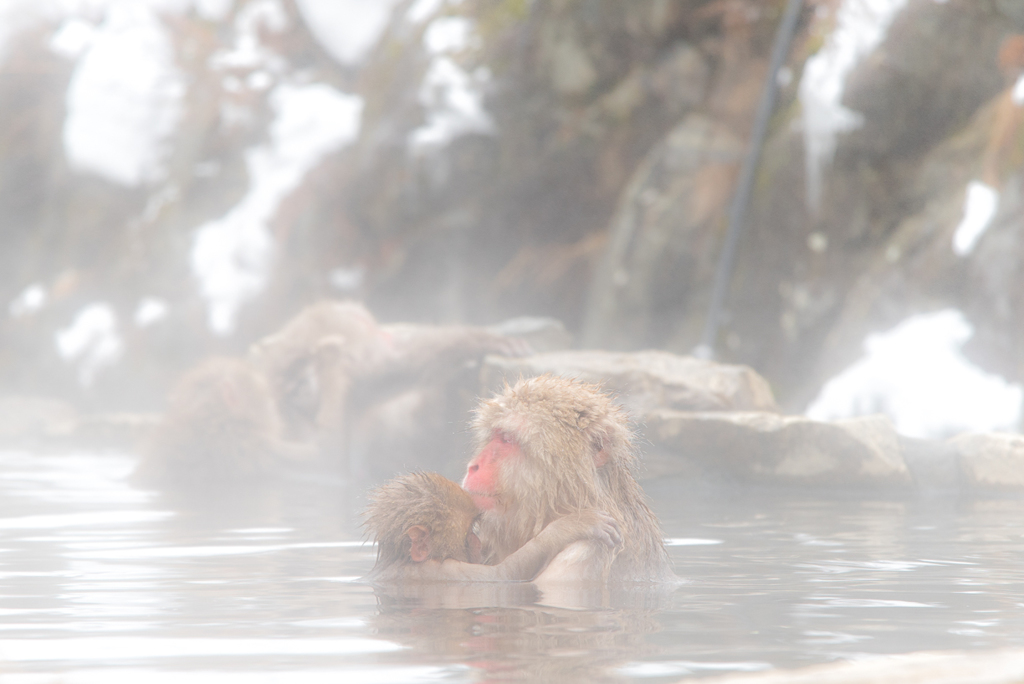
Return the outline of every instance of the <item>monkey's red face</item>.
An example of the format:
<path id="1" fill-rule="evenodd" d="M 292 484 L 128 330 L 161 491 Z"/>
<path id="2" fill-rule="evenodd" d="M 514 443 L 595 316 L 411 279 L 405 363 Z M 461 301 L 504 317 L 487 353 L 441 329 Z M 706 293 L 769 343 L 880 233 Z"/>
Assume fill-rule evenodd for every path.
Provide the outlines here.
<path id="1" fill-rule="evenodd" d="M 479 510 L 493 510 L 498 506 L 499 486 L 499 473 L 503 467 L 507 467 L 510 462 L 518 460 L 522 453 L 514 436 L 502 431 L 495 431 L 490 442 L 470 461 L 462 486 L 472 497 Z"/>

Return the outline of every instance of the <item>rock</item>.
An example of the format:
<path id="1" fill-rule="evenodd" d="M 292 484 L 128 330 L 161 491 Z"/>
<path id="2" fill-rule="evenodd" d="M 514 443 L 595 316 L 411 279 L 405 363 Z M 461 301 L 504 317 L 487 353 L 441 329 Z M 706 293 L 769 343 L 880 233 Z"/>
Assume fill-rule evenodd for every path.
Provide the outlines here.
<path id="1" fill-rule="evenodd" d="M 734 176 L 745 149 L 742 139 L 715 119 L 695 114 L 685 117 L 662 141 L 655 145 L 635 171 L 609 224 L 609 242 L 602 262 L 594 274 L 582 335 L 585 345 L 627 349 L 653 345 L 679 349 L 691 348 L 699 342 L 715 261 L 706 257 L 720 251 L 721 227 Z"/>
<path id="2" fill-rule="evenodd" d="M 946 441 L 956 449 L 964 483 L 967 487 L 977 490 L 1024 490 L 1024 435 L 1004 433 L 981 433 L 979 434 L 964 434 Z"/>
<path id="3" fill-rule="evenodd" d="M 673 452 L 681 459 L 680 472 L 691 471 L 694 463 L 704 472 L 725 474 L 745 483 L 801 486 L 910 488 L 914 480 L 901 454 L 899 437 L 888 417 L 872 416 L 829 423 L 815 421 L 799 416 L 786 416 L 764 412 L 737 412 L 733 413 L 685 412 L 663 409 L 648 415 L 645 434 L 656 447 Z"/>
<path id="4" fill-rule="evenodd" d="M 631 353 L 620 353 L 601 351 L 569 351 L 544 353 L 522 358 L 487 357 L 481 371 L 482 386 L 487 391 L 496 390 L 506 380 L 552 373 L 601 384 L 608 390 L 618 394 L 622 402 L 635 418 L 642 419 L 651 412 L 662 408 L 679 410 L 716 411 L 736 410 L 769 412 L 777 410 L 770 386 L 761 376 L 747 366 L 729 365 L 654 350 Z"/>
<path id="5" fill-rule="evenodd" d="M 958 493 L 962 488 L 962 478 L 957 449 L 946 440 L 908 438 L 901 436 L 900 441 L 901 452 L 919 491 L 949 493 Z"/>
<path id="6" fill-rule="evenodd" d="M 516 337 L 525 340 L 535 352 L 544 352 L 567 349 L 572 344 L 572 337 L 562 322 L 554 318 L 524 316 L 506 320 L 498 324 L 487 327 L 491 332 L 508 337 Z"/>
<path id="7" fill-rule="evenodd" d="M 897 682 L 904 684 L 1014 684 L 1024 680 L 1024 649 L 1005 649 L 996 651 L 950 652 L 923 652 L 873 657 L 851 661 L 838 662 L 795 669 L 775 670 L 760 673 L 733 675 L 703 679 L 704 684 L 877 684 L 885 682 Z"/>

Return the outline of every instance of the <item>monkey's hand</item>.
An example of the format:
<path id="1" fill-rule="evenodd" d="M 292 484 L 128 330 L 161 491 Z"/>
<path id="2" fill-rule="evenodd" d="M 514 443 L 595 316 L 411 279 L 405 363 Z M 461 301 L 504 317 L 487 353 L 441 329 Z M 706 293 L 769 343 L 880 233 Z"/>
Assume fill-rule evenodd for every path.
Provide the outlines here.
<path id="1" fill-rule="evenodd" d="M 591 539 L 611 548 L 619 548 L 622 543 L 622 535 L 617 521 L 611 516 L 605 512 L 594 509 L 589 509 L 565 516 L 551 523 L 545 530 L 551 529 L 553 533 L 563 534 L 566 544 L 586 539 Z"/>

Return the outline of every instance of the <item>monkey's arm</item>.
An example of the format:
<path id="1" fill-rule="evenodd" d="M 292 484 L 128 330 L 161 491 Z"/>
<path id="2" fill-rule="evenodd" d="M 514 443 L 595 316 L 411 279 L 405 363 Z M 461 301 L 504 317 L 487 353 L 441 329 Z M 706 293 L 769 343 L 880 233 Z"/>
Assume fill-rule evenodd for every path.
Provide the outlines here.
<path id="1" fill-rule="evenodd" d="M 426 580 L 451 581 L 529 581 L 538 575 L 550 561 L 567 546 L 580 540 L 593 540 L 612 548 L 621 545 L 621 535 L 616 521 L 604 512 L 593 510 L 587 510 L 560 518 L 547 526 L 535 537 L 496 566 L 468 563 L 450 559 L 442 563 L 430 562 L 409 566 L 409 570 L 419 571 L 419 578 Z"/>
<path id="2" fill-rule="evenodd" d="M 394 353 L 388 362 L 388 371 L 402 373 L 430 371 L 434 368 L 458 367 L 465 361 L 481 358 L 487 354 L 497 354 L 507 356 L 525 356 L 532 352 L 529 344 L 521 338 L 503 336 L 482 328 L 470 326 L 425 326 L 410 324 L 394 324 L 382 327 L 391 335 Z"/>

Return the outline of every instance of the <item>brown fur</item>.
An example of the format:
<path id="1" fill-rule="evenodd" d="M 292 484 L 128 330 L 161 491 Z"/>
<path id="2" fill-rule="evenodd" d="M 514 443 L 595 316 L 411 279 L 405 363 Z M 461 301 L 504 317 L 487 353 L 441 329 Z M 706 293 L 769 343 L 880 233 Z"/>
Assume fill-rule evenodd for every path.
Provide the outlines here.
<path id="1" fill-rule="evenodd" d="M 223 357 L 209 359 L 185 374 L 172 390 L 164 417 L 140 465 L 139 474 L 142 479 L 200 482 L 218 482 L 267 476 L 273 471 L 280 458 L 306 455 L 301 446 L 288 444 L 281 438 L 281 421 L 267 381 L 243 360 Z"/>
<path id="2" fill-rule="evenodd" d="M 432 559 L 442 561 L 450 558 L 467 562 L 466 538 L 478 513 L 471 497 L 455 483 L 435 473 L 419 472 L 396 478 L 375 489 L 370 496 L 370 505 L 366 513 L 365 525 L 378 545 L 375 572 L 408 561 L 411 543 L 406 531 L 415 526 L 425 525 L 432 535 Z"/>
<path id="3" fill-rule="evenodd" d="M 305 308 L 279 331 L 253 345 L 249 353 L 250 360 L 268 379 L 276 402 L 286 422 L 286 431 L 291 436 L 308 440 L 314 436 L 318 428 L 336 428 L 335 420 L 340 421 L 353 378 L 363 375 L 371 375 L 386 366 L 391 352 L 387 334 L 381 330 L 372 314 L 361 303 L 325 301 Z"/>
<path id="4" fill-rule="evenodd" d="M 550 375 L 520 381 L 478 407 L 473 425 L 480 448 L 488 443 L 496 429 L 514 435 L 525 457 L 514 468 L 504 467 L 499 473 L 498 494 L 503 511 L 488 511 L 481 517 L 480 528 L 489 563 L 499 561 L 519 548 L 553 520 L 569 513 L 589 508 L 607 511 L 621 527 L 625 546 L 612 563 L 609 577 L 613 579 L 660 581 L 673 578 L 659 525 L 634 475 L 636 460 L 632 445 L 633 436 L 625 413 L 597 386 Z"/>
<path id="5" fill-rule="evenodd" d="M 564 549 L 581 540 L 590 540 L 595 547 L 613 549 L 622 542 L 618 526 L 608 514 L 594 510 L 583 511 L 557 519 L 533 539 L 497 565 L 484 565 L 479 562 L 480 541 L 472 531 L 478 512 L 472 498 L 455 483 L 435 473 L 416 473 L 397 478 L 374 490 L 366 516 L 366 526 L 378 544 L 377 562 L 368 577 L 377 582 L 454 581 L 525 581 L 533 579 Z"/>
<path id="6" fill-rule="evenodd" d="M 471 326 L 439 326 L 404 324 L 380 325 L 363 305 L 349 301 L 326 301 L 307 307 L 279 331 L 255 344 L 250 351 L 251 362 L 268 377 L 289 437 L 318 443 L 328 457 L 341 459 L 354 475 L 377 480 L 409 467 L 439 467 L 460 447 L 448 426 L 456 424 L 470 407 L 475 391 L 477 373 L 470 367 L 488 353 L 521 354 L 530 349 L 525 342 Z"/>

